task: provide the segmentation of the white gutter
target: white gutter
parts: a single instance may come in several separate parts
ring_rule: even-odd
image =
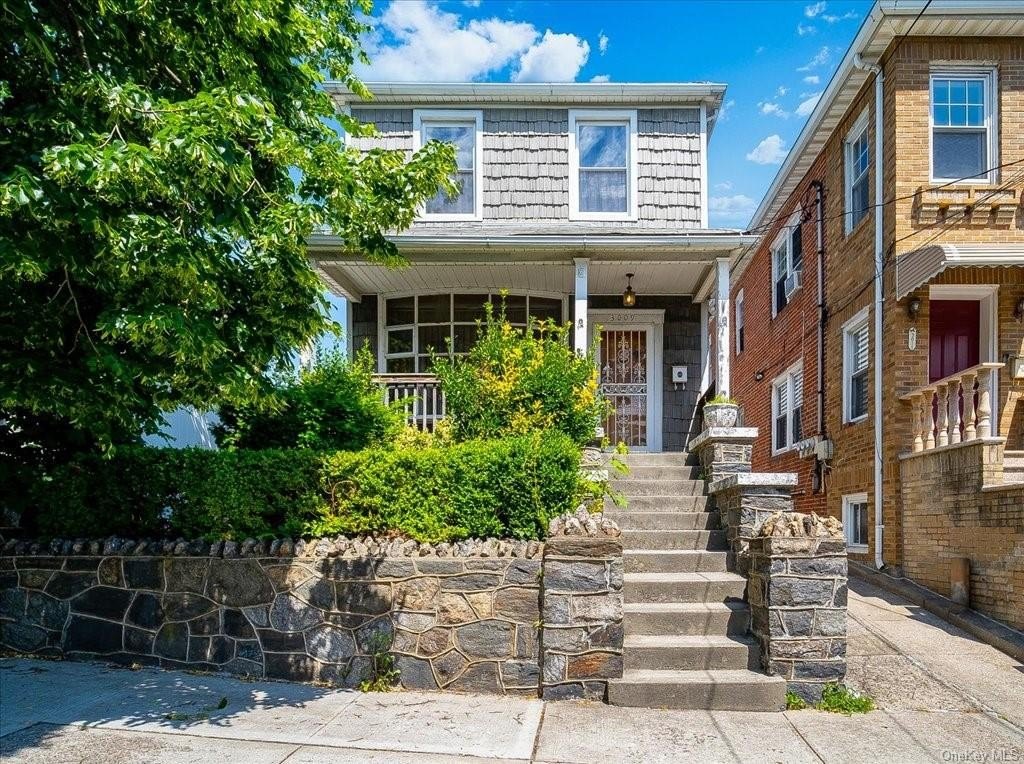
[[[726,84],[705,82],[633,83],[502,83],[430,82],[410,83],[378,81],[364,83],[374,96],[374,101],[384,103],[414,101],[425,98],[442,98],[454,100],[478,99],[506,103],[512,98],[563,103],[565,99],[585,97],[633,102],[645,99],[692,101],[697,100],[720,101],[726,90]],[[341,81],[327,81],[322,85],[326,91],[337,97],[360,101]]]
[[[882,444],[883,426],[882,395],[883,391],[882,374],[883,348],[882,344],[883,272],[884,261],[883,244],[884,205],[880,202],[884,198],[883,173],[883,160],[884,138],[883,131],[884,71],[876,64],[868,64],[862,60],[858,51],[854,57],[853,63],[856,67],[873,73],[875,88],[874,205],[874,388],[874,470],[875,566],[879,569],[884,568],[883,547],[884,524],[883,519],[883,459]]]
[[[539,235],[453,236],[401,235],[390,236],[390,240],[402,249],[466,249],[472,250],[498,248],[511,249],[523,248],[586,251],[610,249],[641,248],[646,251],[673,249],[699,249],[713,251],[728,251],[751,245],[759,239],[754,235],[735,233],[726,233],[718,235],[636,235]],[[335,235],[315,234],[309,238],[309,249],[338,249],[344,246],[343,240]]]

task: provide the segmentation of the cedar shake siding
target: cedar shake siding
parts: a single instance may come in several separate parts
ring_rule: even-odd
[[[569,108],[484,108],[483,112],[483,221],[456,222],[416,221],[412,231],[464,230],[468,233],[489,223],[517,223],[533,227],[569,223]],[[637,109],[637,221],[585,221],[588,228],[639,229],[699,229],[701,225],[700,112],[697,107]],[[376,125],[378,135],[368,138],[351,138],[350,145],[365,150],[376,148],[412,151],[413,141],[413,110],[408,108],[352,107],[352,116],[362,122]]]

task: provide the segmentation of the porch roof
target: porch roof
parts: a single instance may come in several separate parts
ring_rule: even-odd
[[[985,267],[1016,266],[1024,265],[1024,243],[1016,244],[933,244],[913,250],[898,257],[896,261],[896,298],[901,299],[949,268],[977,266]]]

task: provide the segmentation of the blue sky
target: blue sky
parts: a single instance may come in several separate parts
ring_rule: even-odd
[[[711,225],[727,227],[744,227],[871,5],[865,0],[732,0],[680,2],[665,0],[514,0],[394,0],[376,4],[372,21],[376,30],[365,42],[373,62],[359,73],[366,79],[440,81],[588,81],[598,78],[614,81],[718,81],[728,85],[725,114],[716,127],[710,143]]]

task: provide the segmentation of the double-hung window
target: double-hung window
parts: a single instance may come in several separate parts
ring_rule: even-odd
[[[868,312],[866,307],[843,326],[843,392],[844,422],[856,422],[866,417],[868,413],[868,379],[869,335]]]
[[[772,249],[772,296],[773,316],[778,314],[788,303],[794,292],[801,286],[802,270],[802,240],[801,227],[802,212],[798,210],[791,217],[776,239]]]
[[[480,111],[440,110],[415,110],[414,115],[414,149],[418,149],[430,141],[438,141],[452,144],[455,148],[457,169],[452,178],[458,187],[458,192],[452,197],[442,190],[427,201],[422,215],[423,219],[442,220],[482,220],[482,147],[481,143],[482,115]]]
[[[870,156],[868,122],[868,113],[866,109],[856,121],[844,144],[845,206],[845,233],[851,233],[859,222],[867,216],[869,209],[869,172]]]
[[[738,293],[735,300],[735,317],[734,321],[735,325],[735,334],[736,354],[742,353],[745,348],[745,316],[744,291],[741,289]]]
[[[772,446],[774,453],[780,453],[790,449],[802,439],[802,423],[803,379],[802,362],[799,362],[773,381],[772,398],[773,430]]]
[[[932,71],[930,83],[931,105],[932,180],[945,182],[963,180],[996,182],[995,159],[997,151],[995,109],[995,70],[961,69]]]
[[[868,548],[868,512],[867,495],[863,493],[842,496],[842,522],[848,550],[852,552],[866,552]]]
[[[570,217],[574,219],[631,220],[636,218],[636,111],[569,110],[570,163]]]

